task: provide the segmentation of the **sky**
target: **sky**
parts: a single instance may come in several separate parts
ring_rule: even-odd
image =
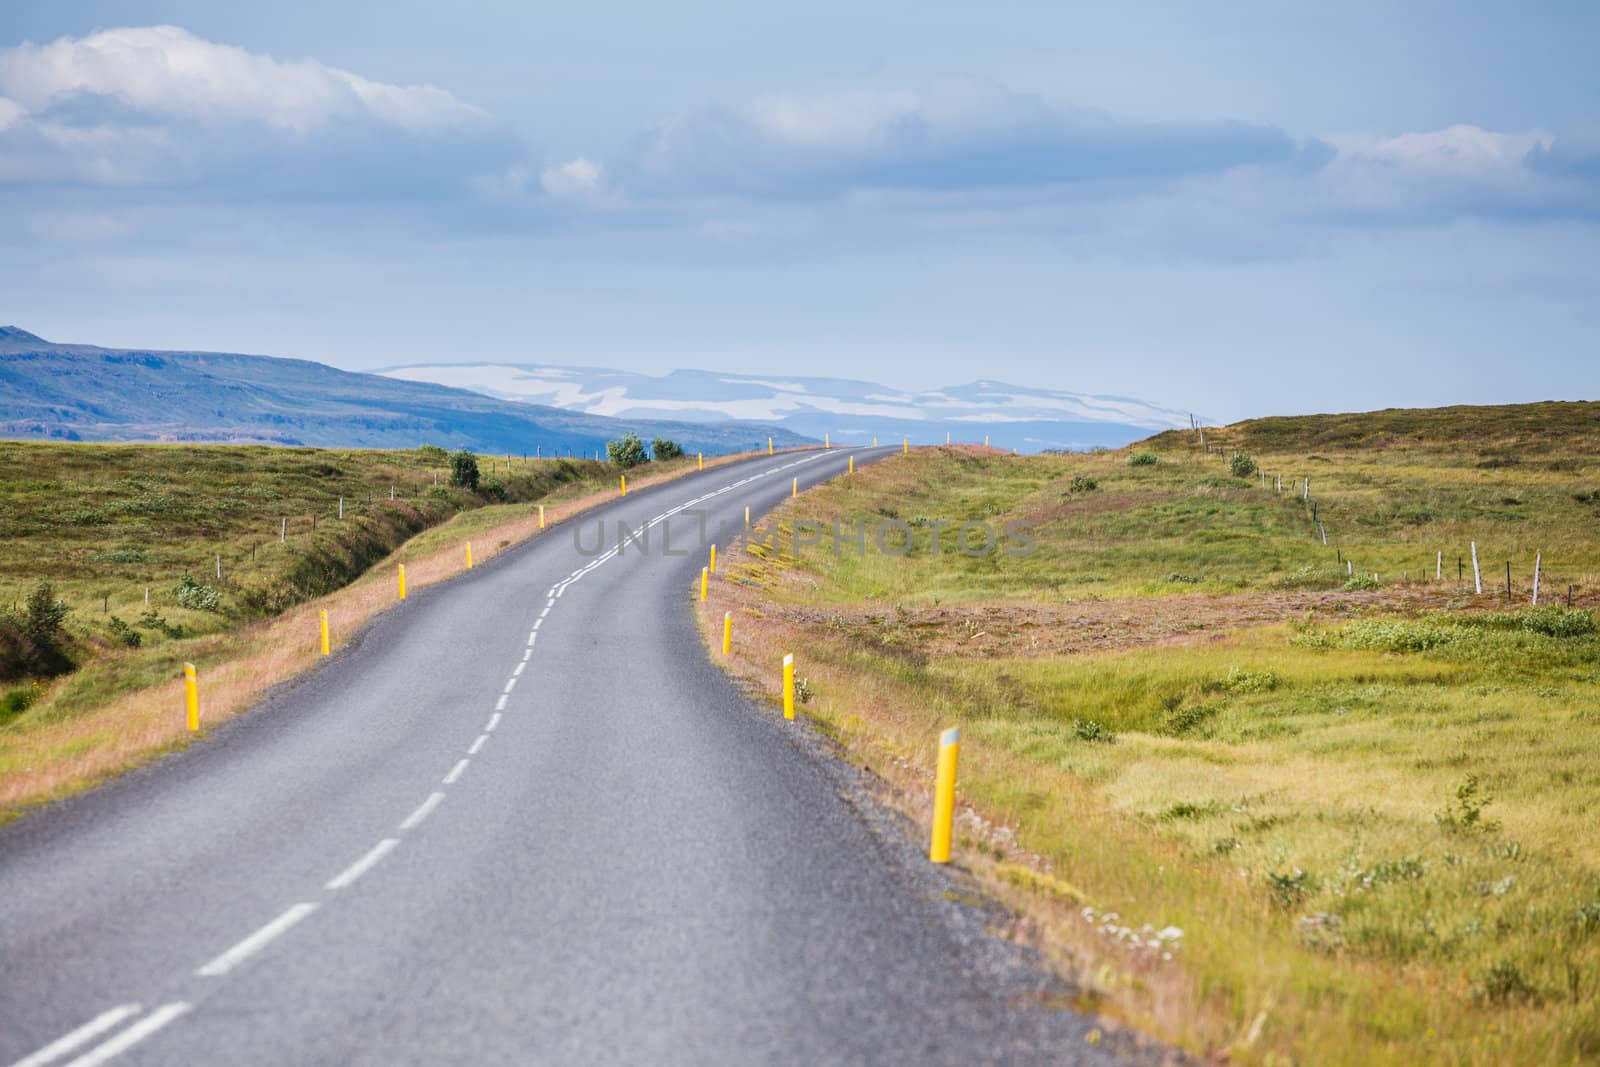
[[[1148,4],[728,3],[333,2],[221,5],[208,0],[56,0],[48,4],[0,3],[0,319],[61,342],[293,355],[358,370],[421,362],[506,361],[865,378],[908,390],[987,380],[1139,398],[1223,421],[1266,414],[1600,397],[1600,9],[1591,3],[1152,3]]]

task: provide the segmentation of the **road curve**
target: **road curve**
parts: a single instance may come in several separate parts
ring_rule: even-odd
[[[577,519],[587,554],[560,528],[380,615],[346,650],[187,750],[0,830],[0,1063],[49,1064],[798,1063],[1113,1062],[1108,1051],[1085,1043],[1086,1019],[1039,1005],[1050,982],[982,929],[985,913],[943,892],[951,884],[850,788],[850,772],[794,738],[800,728],[748,703],[704,654],[688,607],[703,561],[700,525],[742,527],[744,506],[759,516],[800,485],[842,474],[848,453],[837,450],[756,458],[637,492]],[[655,523],[649,552],[593,555],[599,522],[614,549],[617,521]]]

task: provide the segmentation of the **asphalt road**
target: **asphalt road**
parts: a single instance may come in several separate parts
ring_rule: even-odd
[[[807,1063],[1112,1062],[1108,1050],[1086,1044],[1087,1019],[1040,1005],[1051,983],[1007,944],[984,934],[985,912],[960,900],[900,826],[862,799],[849,770],[796,737],[803,728],[748,702],[705,656],[689,610],[703,560],[700,520],[742,527],[746,504],[758,516],[800,485],[842,473],[845,451],[763,457],[633,493],[580,519],[583,546],[616,545],[619,518],[637,526],[693,502],[652,529],[650,551],[590,556],[561,528],[382,614],[346,650],[185,751],[0,830],[0,1064]]]

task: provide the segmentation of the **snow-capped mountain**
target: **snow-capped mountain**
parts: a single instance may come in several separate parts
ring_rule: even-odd
[[[675,419],[709,423],[721,420],[772,423],[807,436],[848,443],[909,438],[915,443],[981,440],[987,435],[994,446],[1030,451],[1122,445],[1165,429],[1189,425],[1189,415],[1127,397],[1101,396],[986,381],[922,392],[908,392],[869,382],[845,379],[730,374],[684,369],[660,376],[589,367],[484,363],[403,365],[378,372],[391,377],[468,389],[499,398],[560,407],[591,414],[639,419]]]

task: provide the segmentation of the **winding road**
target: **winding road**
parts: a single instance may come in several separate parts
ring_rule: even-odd
[[[852,771],[800,738],[805,729],[749,702],[706,656],[689,609],[704,558],[701,526],[742,528],[744,507],[759,516],[801,486],[842,474],[849,454],[840,450],[761,456],[625,496],[559,527],[384,613],[326,663],[182,752],[0,830],[0,1063],[45,1064],[804,1063],[1114,1062],[1109,1050],[1085,1042],[1090,1020],[1049,1006],[1056,985],[983,927],[992,916],[921,856],[921,844],[864,798]],[[649,551],[617,550],[617,521],[652,525]],[[858,451],[858,464],[899,449]]]

